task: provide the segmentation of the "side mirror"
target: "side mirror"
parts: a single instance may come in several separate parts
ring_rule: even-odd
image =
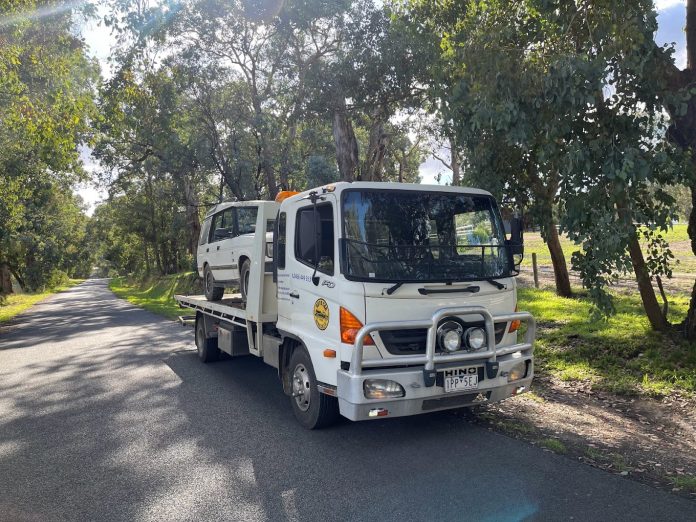
[[[516,217],[511,219],[510,224],[510,239],[506,242],[510,248],[510,252],[513,264],[519,272],[519,267],[524,257],[523,230],[523,224],[522,219]]]
[[[509,243],[511,247],[511,251],[513,255],[523,255],[524,251],[523,236],[523,224],[521,218],[512,218],[510,223],[511,235]]]
[[[219,229],[215,229],[213,236],[215,240],[220,240],[228,238],[229,236],[228,230],[225,228],[217,228]]]

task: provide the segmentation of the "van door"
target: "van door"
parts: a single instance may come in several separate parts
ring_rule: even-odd
[[[234,208],[227,208],[213,216],[210,239],[208,247],[208,256],[209,262],[214,278],[216,282],[224,282],[234,279],[234,270],[237,264],[233,261],[231,253],[233,247],[234,231]]]

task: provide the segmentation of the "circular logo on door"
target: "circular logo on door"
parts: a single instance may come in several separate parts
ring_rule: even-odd
[[[315,302],[313,311],[314,319],[316,325],[320,330],[324,330],[327,328],[329,321],[329,308],[327,302],[323,299],[320,298]]]

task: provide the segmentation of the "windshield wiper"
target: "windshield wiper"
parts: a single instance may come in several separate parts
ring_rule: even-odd
[[[395,283],[393,286],[389,287],[386,291],[387,295],[391,295],[403,285],[405,283],[402,281]]]
[[[461,292],[476,293],[480,291],[480,286],[468,286],[463,288],[449,288],[439,289],[419,288],[418,291],[421,295],[435,294],[444,293],[459,293]]]
[[[491,278],[487,278],[486,281],[500,290],[508,288],[507,287],[507,286]]]

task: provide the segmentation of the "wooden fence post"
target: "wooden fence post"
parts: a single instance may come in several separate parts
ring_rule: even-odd
[[[532,260],[533,272],[534,282],[535,288],[539,288],[538,268],[537,263],[537,255],[536,253],[532,253]]]

